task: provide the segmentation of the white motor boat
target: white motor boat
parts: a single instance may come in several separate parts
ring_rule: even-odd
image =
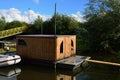
[[[21,61],[21,57],[18,55],[0,55],[0,67],[12,65],[19,63]]]

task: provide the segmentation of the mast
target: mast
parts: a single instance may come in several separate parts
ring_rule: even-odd
[[[55,5],[55,11],[54,15],[55,19],[55,33],[54,37],[55,35],[54,39],[55,41],[54,40],[55,44],[54,45],[55,49],[55,53],[57,53],[56,46],[57,42],[56,44],[56,2]],[[55,63],[55,69],[56,67],[56,61]],[[57,56],[56,54],[55,57]]]
[[[55,5],[55,11],[54,15],[55,19],[55,36],[56,34],[56,2]]]
[[[43,33],[43,22],[41,22],[41,36]]]

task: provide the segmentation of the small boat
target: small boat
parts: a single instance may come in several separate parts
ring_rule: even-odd
[[[19,63],[21,61],[21,57],[18,55],[2,55],[1,53],[0,58],[0,67],[12,65]]]

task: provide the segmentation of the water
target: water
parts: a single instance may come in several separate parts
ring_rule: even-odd
[[[49,68],[44,67],[46,68],[44,68],[40,66],[31,65],[27,65],[23,64],[25,65],[19,65],[13,66],[2,68],[0,68],[0,80],[120,80],[120,73],[119,68],[110,68],[109,66],[100,68],[101,67],[95,66],[93,65],[87,68],[82,70],[79,72],[74,72],[66,70],[56,70]]]

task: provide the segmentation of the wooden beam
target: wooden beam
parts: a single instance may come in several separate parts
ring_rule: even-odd
[[[120,66],[120,63],[116,63],[103,61],[96,60],[86,59],[85,61],[94,63],[98,63],[103,64],[116,66]]]

